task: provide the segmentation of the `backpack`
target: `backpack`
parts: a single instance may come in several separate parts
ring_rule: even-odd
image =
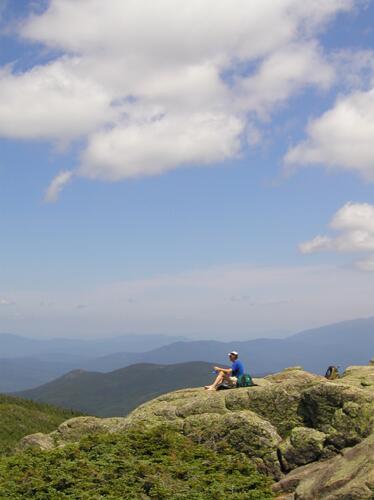
[[[334,366],[329,366],[325,374],[325,378],[329,380],[334,380],[338,378],[340,378],[339,370],[338,367]]]
[[[237,388],[249,387],[257,385],[253,382],[251,375],[247,374],[242,374],[242,375],[238,377],[237,384]]]

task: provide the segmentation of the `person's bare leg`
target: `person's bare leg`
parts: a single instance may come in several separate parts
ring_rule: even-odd
[[[224,372],[220,371],[217,376],[215,380],[212,385],[209,386],[205,386],[205,389],[210,390],[216,390],[216,389],[222,382],[224,378]]]
[[[205,386],[205,389],[209,390],[213,390],[222,382],[223,378],[223,373],[220,371],[217,376],[213,384]]]

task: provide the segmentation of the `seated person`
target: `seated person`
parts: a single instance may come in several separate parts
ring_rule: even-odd
[[[223,383],[229,387],[236,387],[238,378],[239,377],[244,374],[244,367],[242,362],[238,358],[238,353],[235,351],[231,351],[233,352],[228,353],[229,358],[232,364],[230,368],[223,368],[215,366],[214,370],[217,374],[216,378],[212,385],[206,386],[205,385],[205,389],[210,390],[216,390]]]

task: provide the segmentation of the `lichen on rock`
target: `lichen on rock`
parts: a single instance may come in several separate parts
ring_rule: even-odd
[[[70,419],[62,423],[56,430],[49,434],[38,433],[24,437],[20,442],[18,446],[19,450],[25,449],[29,447],[37,447],[43,450],[46,450],[65,445],[71,442],[75,442],[79,440],[84,436],[102,433],[112,433],[119,432],[127,428],[127,420],[125,417],[109,418],[102,418],[87,416]]]
[[[280,454],[280,459],[283,471],[287,472],[300,466],[316,461],[323,455],[326,438],[325,434],[315,429],[303,427],[294,427],[290,434],[281,444],[279,448]]]
[[[243,453],[252,459],[257,466],[259,470],[275,477],[281,477],[281,470],[277,455],[277,448],[281,440],[281,438],[271,423],[261,418],[251,411],[239,411],[237,412],[229,412],[225,414],[208,414],[192,415],[186,418],[184,424],[183,433],[196,441],[207,445],[214,448],[218,448],[227,445],[233,447],[235,450]]]
[[[374,357],[368,366],[351,366],[347,368],[344,372],[341,382],[354,386],[374,391]]]
[[[339,449],[356,444],[366,437],[372,432],[374,423],[374,395],[357,387],[353,387],[343,383],[325,382],[327,383],[316,385],[302,392],[300,408],[300,413],[306,425],[325,433],[329,442]]]

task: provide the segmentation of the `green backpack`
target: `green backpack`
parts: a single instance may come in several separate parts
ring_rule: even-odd
[[[237,382],[237,386],[238,388],[249,387],[256,385],[253,381],[251,375],[247,374],[242,374],[244,375],[239,376]]]

